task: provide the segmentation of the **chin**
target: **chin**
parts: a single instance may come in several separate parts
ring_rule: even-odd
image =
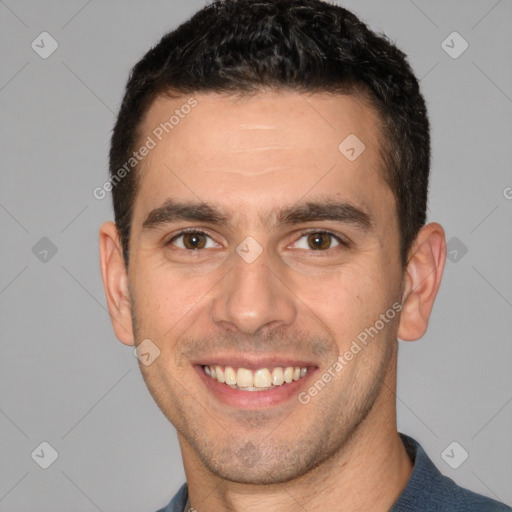
[[[213,474],[221,479],[241,484],[260,485],[266,485],[289,482],[306,473],[322,461],[305,461],[304,453],[294,452],[292,447],[286,446],[276,449],[271,449],[267,446],[258,445],[248,441],[237,450],[233,446],[228,450],[219,450],[223,454],[219,456],[212,454],[200,454],[199,456],[204,466]]]
[[[285,483],[293,480],[300,476],[297,472],[297,468],[292,466],[286,469],[280,465],[270,464],[267,466],[261,466],[249,468],[240,464],[231,464],[233,465],[219,467],[217,464],[210,468],[211,472],[221,479],[235,483],[249,485],[267,485]]]

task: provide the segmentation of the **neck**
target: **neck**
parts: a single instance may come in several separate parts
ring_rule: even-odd
[[[349,512],[368,510],[375,512],[388,512],[406,485],[412,471],[412,465],[396,428],[395,384],[396,380],[386,379],[381,392],[369,414],[361,423],[358,428],[338,452],[308,473],[288,482],[270,485],[248,485],[224,480],[208,472],[201,464],[184,438],[178,434],[182,451],[189,492],[190,505],[198,511],[221,512],[249,512],[265,510],[280,512],[290,512],[305,508],[310,512],[330,510]]]

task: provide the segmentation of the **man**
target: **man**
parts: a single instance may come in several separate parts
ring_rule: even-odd
[[[211,3],[152,48],[132,71],[111,141],[110,166],[115,222],[105,222],[100,231],[101,270],[114,330],[122,344],[136,345],[143,377],[158,406],[177,430],[187,481],[163,512],[190,510],[210,512],[225,511],[505,511],[507,506],[464,489],[440,474],[416,440],[397,431],[395,390],[398,340],[415,340],[424,335],[441,280],[446,256],[445,233],[438,223],[425,224],[430,156],[429,125],[424,101],[404,54],[383,37],[375,34],[346,9],[317,0],[229,0]]]

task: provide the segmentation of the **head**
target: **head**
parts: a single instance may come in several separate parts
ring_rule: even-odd
[[[412,340],[423,336],[441,279],[445,258],[444,232],[436,222],[425,226],[430,158],[429,126],[424,99],[404,54],[383,36],[375,34],[349,11],[319,0],[240,0],[213,2],[160,41],[132,70],[111,140],[110,165],[115,222],[102,225],[100,237],[101,263],[109,309],[117,337],[126,345],[149,343],[157,357],[148,365],[140,365],[146,384],[163,413],[176,426],[186,463],[233,481],[256,483],[286,481],[312,470],[338,452],[357,433],[387,419],[394,426],[394,391],[397,338]],[[306,388],[297,380],[289,397],[275,401],[269,390],[267,403],[239,403],[211,391],[203,365],[251,367],[307,366]],[[332,377],[318,393],[306,392],[328,372]]]

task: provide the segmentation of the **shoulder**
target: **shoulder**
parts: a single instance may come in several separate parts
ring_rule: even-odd
[[[444,476],[440,479],[438,491],[431,495],[432,506],[438,511],[458,510],[465,512],[511,512],[512,509],[505,504],[459,486],[450,478]]]
[[[401,438],[413,464],[413,470],[406,486],[390,511],[393,512],[512,512],[512,508],[495,500],[476,493],[460,486],[448,477],[442,474],[425,452],[420,444],[414,439],[404,434],[400,433]]]
[[[445,476],[441,476],[436,489],[430,494],[430,505],[433,510],[441,512],[447,511],[474,512],[512,512],[512,508],[500,502],[462,487],[457,484],[451,479]]]

